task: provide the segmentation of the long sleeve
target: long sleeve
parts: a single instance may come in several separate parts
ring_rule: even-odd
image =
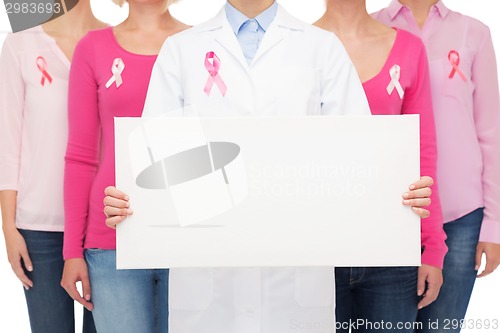
[[[13,39],[13,35],[9,35],[4,42],[0,59],[0,155],[0,190],[18,190],[18,183],[20,167],[22,140],[24,101],[25,88],[19,60],[16,56],[12,48],[11,42]]]
[[[446,235],[443,229],[443,216],[439,196],[437,180],[437,155],[436,136],[432,102],[428,62],[424,45],[422,43],[418,57],[418,68],[415,69],[415,84],[410,88],[406,90],[402,110],[403,114],[420,114],[420,150],[421,176],[431,176],[434,180],[434,184],[432,188],[431,204],[428,208],[431,214],[429,218],[421,220],[421,239],[423,250],[422,259],[422,263],[442,268],[445,256],[447,252],[447,247],[445,243]]]
[[[83,248],[88,216],[90,191],[94,180],[99,160],[100,124],[98,110],[97,85],[93,71],[95,58],[91,37],[87,34],[76,47],[70,72],[69,85],[68,108],[69,134],[65,162],[64,187],[65,229],[63,254],[65,259],[83,257]]]
[[[486,31],[485,36],[473,62],[471,78],[475,87],[473,98],[474,118],[478,141],[481,149],[483,164],[482,181],[484,200],[484,216],[480,236],[480,241],[500,244],[500,103],[498,77],[496,60],[491,35],[487,27],[485,27]]]

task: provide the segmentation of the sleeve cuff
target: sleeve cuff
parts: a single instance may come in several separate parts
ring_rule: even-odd
[[[6,190],[14,191],[18,191],[18,184],[16,183],[0,183],[0,191],[8,191]]]
[[[80,249],[64,249],[63,252],[63,256],[64,260],[72,259],[77,258],[84,258],[84,249],[82,248],[78,248]]]
[[[489,219],[485,217],[482,222],[480,235],[479,240],[481,242],[487,242],[491,243],[500,244],[500,221],[496,221]]]
[[[426,248],[422,254],[422,264],[433,266],[438,268],[443,269],[445,255],[446,255],[448,249],[446,247],[443,249],[438,249]]]

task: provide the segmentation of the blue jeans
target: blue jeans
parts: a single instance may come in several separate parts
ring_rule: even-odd
[[[448,247],[448,252],[445,258],[443,272],[444,283],[441,289],[438,299],[430,305],[419,311],[418,318],[423,325],[423,329],[416,331],[421,333],[436,332],[456,333],[460,332],[460,325],[454,325],[457,321],[460,322],[465,316],[476,278],[477,272],[475,269],[475,259],[476,249],[479,237],[481,225],[483,218],[483,209],[480,208],[454,221],[445,224],[444,227],[447,237],[446,243]]]
[[[24,238],[26,242],[29,254],[33,264],[33,272],[28,272],[25,268],[25,273],[33,282],[33,287],[25,292],[31,329],[33,333],[75,333],[74,302],[60,284],[64,265],[64,261],[62,256],[63,238],[63,232],[51,232],[22,230],[18,230]],[[84,333],[96,333],[91,312],[84,311]]]
[[[92,249],[87,249],[84,254],[88,267],[92,292],[93,314],[98,333],[151,333],[155,332],[164,333],[168,332],[168,270],[164,269],[158,270],[153,269],[121,270],[116,270],[116,251],[112,250]]]
[[[414,325],[417,317],[417,306],[419,299],[417,291],[418,267],[355,267],[351,268],[335,268],[336,292],[336,333],[355,332],[413,332]],[[362,323],[354,326],[353,323]]]

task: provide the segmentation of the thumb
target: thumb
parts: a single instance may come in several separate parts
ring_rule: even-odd
[[[81,279],[82,284],[82,288],[83,296],[86,301],[90,301],[91,297],[91,288],[89,279],[88,275],[84,275],[86,276],[82,276],[82,281]]]
[[[25,250],[20,253],[20,254],[22,258],[25,268],[30,272],[34,271],[33,270],[33,265],[27,250]]]
[[[481,245],[478,245],[476,250],[475,263],[475,270],[478,271],[481,265],[483,252],[483,249]]]
[[[419,296],[421,296],[424,294],[425,290],[425,284],[427,276],[426,272],[421,269],[419,269],[418,272],[417,292],[418,297]]]

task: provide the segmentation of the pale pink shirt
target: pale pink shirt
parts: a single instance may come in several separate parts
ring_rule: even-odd
[[[0,61],[0,190],[16,190],[17,194],[16,227],[23,229],[42,231],[64,231],[63,190],[64,158],[67,140],[67,99],[70,62],[52,38],[43,31],[41,25],[34,28],[6,36],[3,46]]]
[[[387,8],[375,13],[374,17],[386,24],[407,30],[421,37],[426,47],[429,60],[438,149],[438,167],[437,178],[439,182],[441,203],[445,222],[453,221],[479,208],[484,207],[484,217],[479,241],[500,243],[500,102],[496,60],[491,37],[488,27],[474,19],[450,10],[440,1],[432,7],[423,28],[419,28],[409,8],[394,0]]]

